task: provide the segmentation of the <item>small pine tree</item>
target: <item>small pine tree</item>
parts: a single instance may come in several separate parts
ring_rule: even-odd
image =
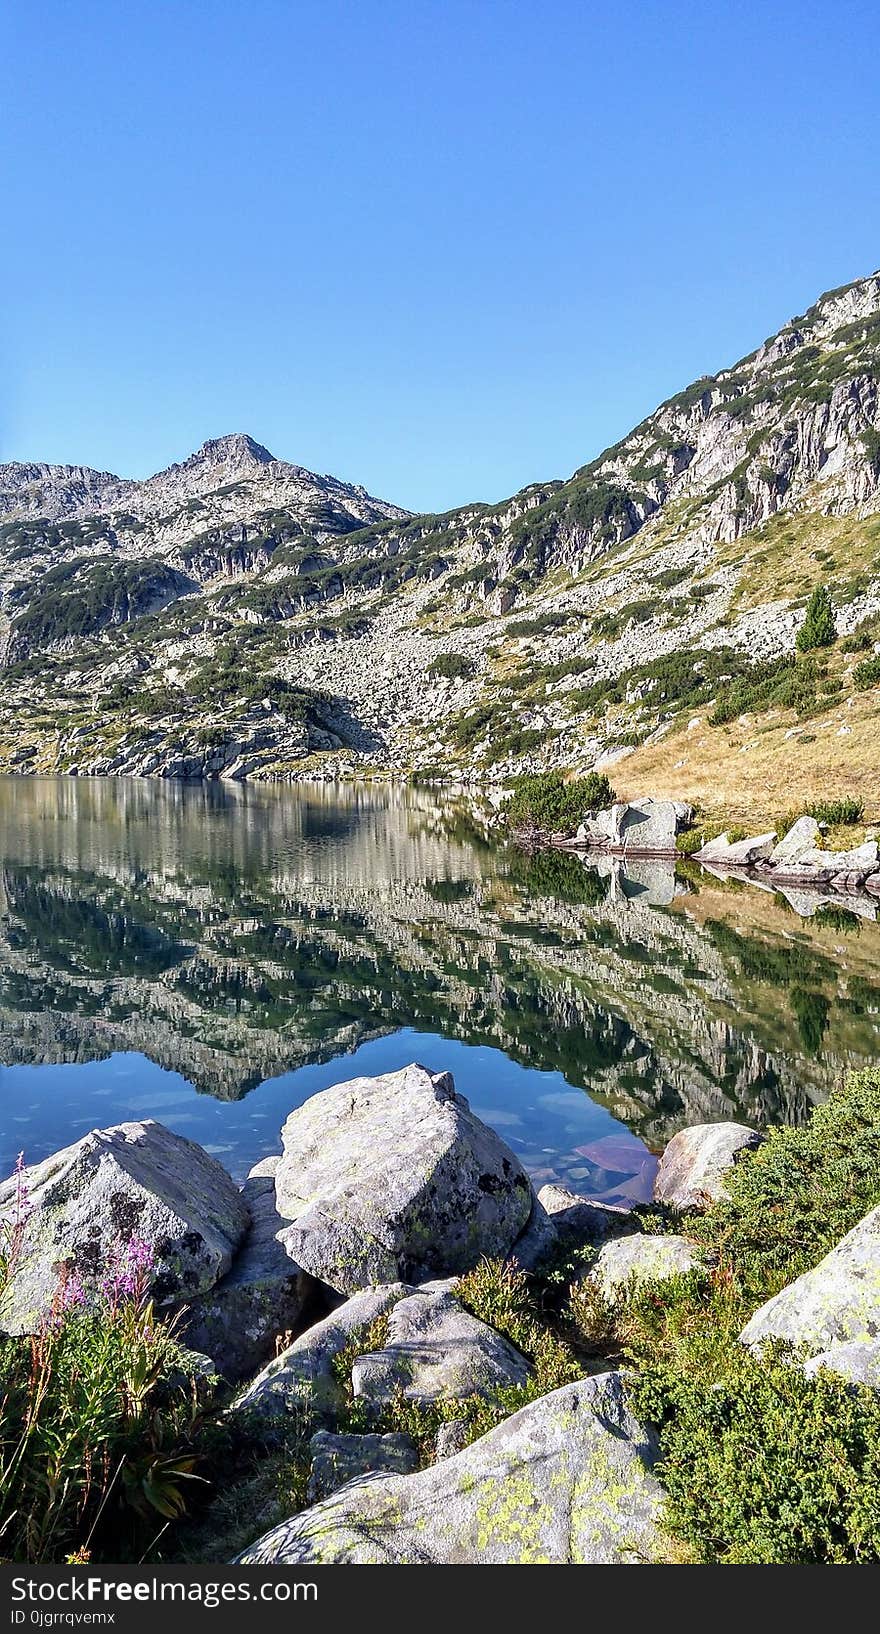
[[[820,584],[814,590],[807,605],[804,622],[796,637],[796,648],[802,652],[808,652],[833,645],[837,637],[837,633],[831,599],[828,589]]]

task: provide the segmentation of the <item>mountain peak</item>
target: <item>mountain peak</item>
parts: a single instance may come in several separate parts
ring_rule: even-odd
[[[179,469],[190,469],[196,466],[264,465],[274,463],[276,457],[247,433],[232,433],[219,437],[206,440],[196,452],[183,462]]]

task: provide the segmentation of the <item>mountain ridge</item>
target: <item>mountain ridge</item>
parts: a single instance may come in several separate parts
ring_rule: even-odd
[[[244,433],[211,440],[185,460],[139,485],[108,477],[113,504],[97,507],[87,468],[74,467],[73,493],[54,496],[65,515],[36,517],[39,482],[13,515],[0,520],[0,642],[13,709],[0,750],[0,768],[156,775],[284,778],[372,769],[428,774],[441,768],[488,782],[539,767],[621,762],[625,780],[647,765],[668,790],[694,776],[692,748],[740,754],[735,718],[708,728],[720,692],[756,686],[757,663],[767,671],[754,720],[779,720],[780,755],[798,781],[795,737],[814,742],[809,721],[854,741],[829,748],[833,775],[850,784],[878,745],[877,693],[854,679],[880,637],[880,273],[826,294],[736,364],[692,383],[567,479],[533,483],[498,504],[473,503],[436,515],[412,515],[355,487],[280,461]],[[787,673],[806,596],[820,580],[830,585],[842,642]],[[687,740],[687,753],[665,764],[661,742],[675,743],[699,710],[705,736]],[[84,696],[89,714],[68,719],[71,692]],[[808,782],[819,775],[807,754],[801,767]]]

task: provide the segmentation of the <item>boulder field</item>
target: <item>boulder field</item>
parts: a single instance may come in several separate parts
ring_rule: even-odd
[[[653,1194],[674,1230],[645,1230],[639,1216],[547,1186],[536,1196],[515,1154],[472,1111],[449,1077],[413,1064],[402,1071],[334,1086],[291,1114],[282,1132],[282,1152],[258,1163],[241,1189],[209,1154],[154,1122],[130,1123],[91,1134],[0,1186],[0,1227],[13,1227],[17,1258],[0,1313],[0,1332],[27,1334],[53,1318],[59,1289],[74,1276],[86,1291],[135,1268],[160,1308],[177,1312],[182,1339],[227,1386],[225,1412],[256,1428],[265,1445],[281,1444],[292,1421],[306,1429],[311,1459],[305,1509],[267,1531],[239,1556],[246,1563],[636,1563],[667,1559],[654,1433],[631,1412],[628,1375],[615,1370],[579,1379],[535,1399],[532,1363],[508,1338],[466,1308],[458,1280],[487,1256],[539,1275],[562,1265],[610,1305],[640,1283],[707,1274],[706,1254],[686,1235],[689,1216],[723,1194],[726,1175],[763,1137],[740,1124],[706,1125],[680,1131],[663,1153]],[[880,1375],[880,1210],[873,1211],[817,1266],[754,1313],[741,1338],[758,1353],[768,1339],[790,1340],[808,1374],[822,1366],[877,1388]],[[408,1434],[387,1432],[390,1403],[434,1411],[438,1425],[431,1455]],[[510,1414],[471,1443],[459,1404],[482,1397]]]

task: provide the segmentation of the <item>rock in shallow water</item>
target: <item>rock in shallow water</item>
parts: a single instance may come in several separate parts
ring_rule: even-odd
[[[434,1074],[417,1064],[376,1078],[357,1078],[316,1095],[289,1116],[282,1133],[284,1153],[275,1178],[279,1211],[293,1222],[282,1239],[291,1257],[306,1270],[343,1294],[397,1278],[419,1284],[431,1276],[466,1271],[482,1256],[505,1254],[525,1227],[533,1204],[530,1184],[520,1162],[499,1137],[475,1116],[464,1098],[456,1094],[450,1074]]]
[[[606,1373],[566,1386],[526,1406],[462,1451],[415,1475],[372,1477],[307,1510],[266,1534],[239,1557],[246,1564],[325,1563],[382,1564],[636,1564],[662,1559],[665,1549],[659,1522],[664,1493],[650,1471],[656,1454],[653,1439],[636,1421],[627,1405],[624,1381],[619,1373]]]
[[[0,1329],[10,1332],[31,1332],[52,1307],[62,1266],[87,1288],[100,1284],[117,1262],[125,1275],[128,1244],[145,1244],[153,1261],[148,1280],[158,1305],[176,1305],[211,1287],[227,1270],[251,1220],[248,1207],[237,1186],[223,1168],[200,1147],[152,1120],[93,1131],[77,1142],[23,1172],[28,1201],[16,1271],[0,1297]],[[0,1219],[12,1220],[16,1210],[16,1177],[0,1184]]]

